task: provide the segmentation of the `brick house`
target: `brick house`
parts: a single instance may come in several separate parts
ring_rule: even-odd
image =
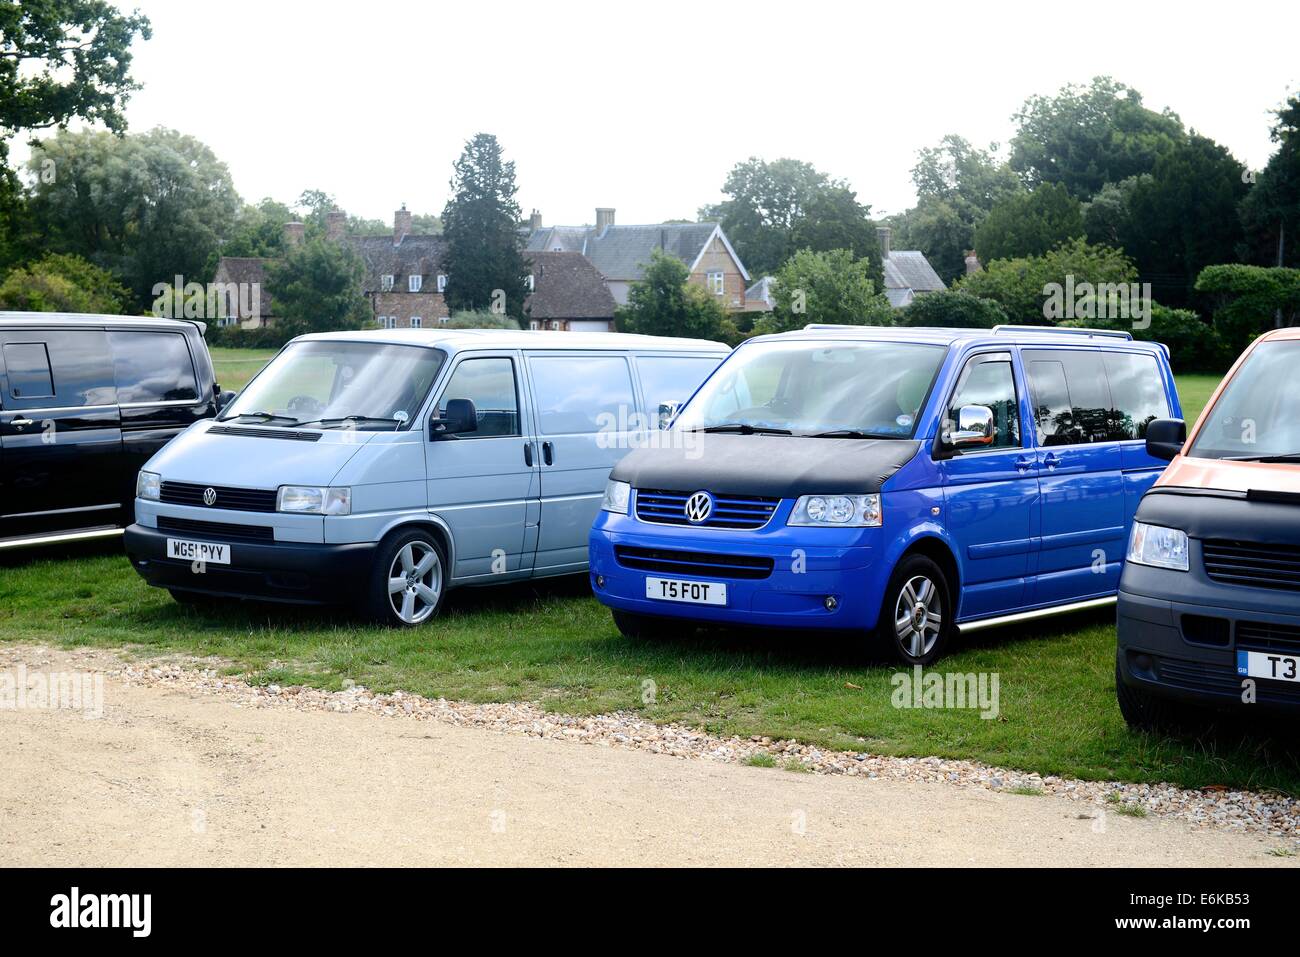
[[[588,258],[579,252],[559,251],[532,251],[524,254],[530,266],[530,285],[532,292],[524,303],[530,329],[537,330],[578,331],[613,331],[616,302],[603,277]]]
[[[718,297],[728,311],[743,311],[750,276],[718,223],[667,223],[647,225],[616,225],[614,208],[596,208],[596,226],[566,227],[543,227],[540,214],[533,212],[527,231],[526,251],[575,252],[586,256],[603,277],[616,303],[626,304],[631,284],[641,280],[654,251],[658,249],[675,256],[689,267],[689,282],[702,286]]]

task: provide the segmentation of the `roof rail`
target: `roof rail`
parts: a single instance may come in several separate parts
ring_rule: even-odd
[[[803,327],[804,331],[813,330],[860,329],[899,329],[909,331],[937,331],[944,332],[963,331],[952,327],[908,326],[901,326],[864,324],[808,323]]]
[[[993,327],[994,334],[1008,333],[1023,333],[1077,335],[1087,337],[1099,337],[1116,338],[1126,340],[1134,340],[1132,334],[1128,331],[1070,327],[1006,324],[1000,324]]]

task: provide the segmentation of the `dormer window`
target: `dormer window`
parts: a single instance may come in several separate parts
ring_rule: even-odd
[[[443,274],[439,274],[436,279],[437,291],[439,293],[444,293],[447,281],[447,277]]]
[[[408,291],[412,293],[417,293],[421,290],[422,284],[422,276],[417,274],[408,276]]]
[[[386,292],[392,291],[394,284],[394,275],[390,274],[385,274],[381,276],[381,291]]]

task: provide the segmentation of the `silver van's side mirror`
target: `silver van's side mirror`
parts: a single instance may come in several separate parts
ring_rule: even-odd
[[[943,443],[952,448],[965,448],[993,445],[995,434],[993,411],[986,406],[962,406],[959,412],[956,429],[946,430],[942,436]]]
[[[682,407],[684,403],[680,401],[670,401],[660,403],[658,407],[658,429],[663,430],[668,429]]]
[[[216,397],[216,410],[218,413],[229,406],[237,397],[239,393],[228,390],[219,392]]]

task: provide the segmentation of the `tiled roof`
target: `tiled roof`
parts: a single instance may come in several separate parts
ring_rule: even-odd
[[[213,279],[214,283],[256,284],[258,291],[258,314],[262,317],[274,317],[272,298],[266,278],[265,264],[268,260],[256,257],[221,257]]]
[[[641,279],[655,249],[662,249],[692,266],[712,237],[718,225],[714,223],[687,223],[683,224],[611,225],[599,232],[593,227],[548,227],[537,230],[528,238],[527,250],[534,251],[558,249],[584,253],[607,280],[634,281]]]
[[[893,250],[884,261],[885,281],[886,288],[907,288],[917,292],[934,291],[946,289],[945,284],[932,267],[922,252],[913,250]]]
[[[587,257],[576,251],[532,251],[524,254],[531,264],[535,292],[526,300],[525,307],[531,319],[612,319],[616,303],[601,274]]]
[[[408,235],[395,245],[391,236],[348,236],[344,239],[358,254],[365,265],[363,289],[368,292],[380,290],[382,275],[394,275],[394,290],[403,291],[407,289],[407,277],[411,275],[423,276],[423,287],[429,291],[434,291],[436,276],[440,272],[444,246],[442,238],[435,235]]]

